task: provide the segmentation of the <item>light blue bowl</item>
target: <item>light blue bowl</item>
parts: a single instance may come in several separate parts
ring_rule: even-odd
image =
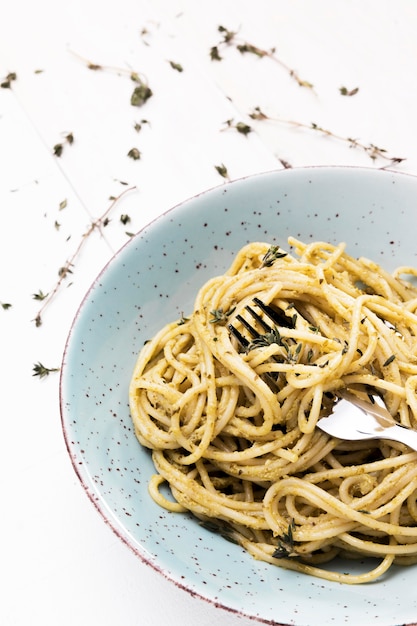
[[[148,495],[147,484],[154,469],[148,452],[140,447],[133,433],[128,406],[128,386],[139,348],[164,324],[190,311],[198,288],[210,277],[223,273],[240,247],[256,239],[285,246],[289,234],[306,241],[346,242],[352,256],[365,255],[390,270],[399,265],[417,265],[417,178],[384,170],[332,167],[314,167],[265,173],[220,186],[187,201],[162,215],[130,240],[104,268],[85,297],[70,332],[63,359],[61,378],[61,412],[64,435],[75,471],[101,515],[137,555],[180,586],[217,605],[251,617],[262,623],[304,626],[325,626],[346,623],[368,626],[371,620],[382,626],[393,626],[417,621],[417,567],[392,568],[386,577],[369,585],[351,586],[327,582],[256,561],[240,548],[205,530],[191,516],[166,512],[157,506]]]

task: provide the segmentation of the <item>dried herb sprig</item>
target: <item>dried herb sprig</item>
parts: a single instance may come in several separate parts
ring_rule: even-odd
[[[273,344],[277,344],[279,346],[284,346],[284,342],[282,338],[278,327],[276,326],[269,331],[253,339],[248,345],[247,350],[248,351],[261,347],[267,347]]]
[[[350,148],[358,148],[362,150],[374,161],[378,159],[382,159],[388,161],[390,165],[398,164],[404,161],[406,158],[389,156],[386,149],[381,148],[372,143],[366,144],[361,142],[354,138],[342,136],[334,132],[315,123],[308,124],[293,120],[274,117],[269,116],[262,111],[258,105],[249,114],[250,119],[258,121],[269,121],[306,130],[318,132],[335,140],[347,143]]]
[[[38,376],[39,378],[43,378],[50,375],[50,373],[57,372],[58,372],[60,368],[50,368],[46,367],[41,363],[39,362],[33,365],[33,376]]]
[[[58,271],[59,278],[53,289],[49,291],[47,295],[43,297],[43,304],[37,313],[33,321],[35,322],[36,327],[42,326],[42,316],[45,310],[57,294],[64,280],[68,274],[72,273],[75,262],[84,245],[94,230],[99,230],[107,224],[109,220],[108,216],[119,200],[127,193],[135,189],[135,187],[130,187],[113,199],[110,205],[106,210],[101,217],[94,221],[92,221],[87,231],[83,234],[77,247],[71,256]],[[37,297],[35,299],[39,300],[41,298]],[[41,290],[37,293],[42,294]]]
[[[210,313],[213,317],[209,320],[210,323],[215,324],[222,324],[226,323],[227,319],[232,315],[235,310],[235,307],[231,307],[228,311],[224,311],[223,308],[213,309],[215,310],[210,311]]]
[[[93,62],[85,58],[74,52],[72,52],[73,55],[86,65],[89,70],[96,71],[101,71],[113,73],[130,78],[136,85],[131,95],[130,100],[130,105],[139,107],[146,103],[153,95],[153,93],[150,87],[147,79],[144,74],[126,68],[122,68],[104,65]]]
[[[289,254],[278,246],[272,245],[267,251],[262,260],[261,267],[268,267],[272,266],[275,261],[288,255]]]
[[[72,132],[68,132],[63,134],[63,141],[60,142],[54,145],[53,150],[54,155],[58,157],[60,157],[64,151],[64,147],[66,144],[71,145],[74,143],[74,135]]]
[[[294,541],[293,532],[295,528],[294,521],[291,521],[286,532],[278,540],[278,544],[275,550],[272,555],[273,557],[278,559],[287,558],[292,558],[300,556],[294,547]]]
[[[350,97],[356,95],[359,91],[359,87],[354,88],[350,89],[344,86],[343,86],[339,88],[340,94],[343,96],[348,96]]]
[[[275,47],[267,50],[246,41],[238,36],[238,32],[230,30],[220,24],[217,31],[223,36],[219,43],[210,49],[210,58],[214,61],[221,61],[223,57],[221,55],[220,50],[233,46],[242,54],[252,54],[260,58],[267,57],[276,63],[288,73],[290,77],[296,81],[299,86],[313,90],[313,84],[301,78],[298,73],[284,62],[277,56]]]
[[[10,72],[1,80],[0,84],[0,88],[9,89],[12,87],[12,83],[17,80],[17,74],[14,72]]]
[[[245,135],[246,136],[253,131],[253,128],[249,125],[244,122],[240,121],[235,123],[234,119],[229,119],[224,122],[225,126],[222,130],[233,129],[234,129],[241,134]]]
[[[230,179],[227,168],[223,163],[220,165],[216,165],[214,166],[216,170],[219,174],[221,176],[225,179],[227,180],[231,180]]]
[[[232,543],[237,545],[241,545],[239,533],[229,524],[225,521],[214,519],[206,519],[199,522],[201,526],[210,532],[218,534],[223,538]]]

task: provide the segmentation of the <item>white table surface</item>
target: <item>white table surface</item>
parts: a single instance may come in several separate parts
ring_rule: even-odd
[[[254,623],[187,594],[141,561],[110,530],[91,504],[73,471],[62,436],[59,409],[59,371],[43,377],[33,375],[37,362],[52,370],[59,368],[68,331],[85,292],[102,267],[127,240],[126,231],[135,232],[165,210],[203,190],[226,183],[215,167],[225,165],[230,180],[283,166],[346,165],[390,168],[417,175],[417,4],[412,0],[259,0],[120,0],[114,4],[95,0],[15,0],[3,9],[0,24],[0,79],[14,72],[17,78],[0,90],[0,294],[1,386],[0,487],[2,504],[0,542],[1,581],[0,625],[16,625],[185,626],[245,626]],[[219,45],[222,61],[211,60],[210,49],[222,41],[219,25],[238,33],[235,37],[265,50],[275,49],[275,59],[237,52],[235,40],[226,48]],[[131,71],[145,76],[154,95],[140,108],[129,104],[133,87]],[[83,240],[82,249],[51,299],[40,301],[33,296],[55,292],[60,272]],[[122,192],[126,192],[111,208],[108,225],[82,239],[93,222],[102,217]],[[393,163],[387,158],[371,159],[364,147],[372,145],[384,150],[384,155],[405,160]],[[273,120],[254,120],[250,116],[256,107]],[[299,85],[283,64],[315,88]],[[234,128],[241,121],[253,130],[245,136]],[[139,150],[142,158],[135,160],[127,155],[133,147]],[[310,128],[313,123],[332,132],[328,135]],[[56,143],[63,146],[61,157],[53,154]],[[39,327],[34,321],[45,303]],[[99,64],[103,69],[92,71],[87,63]],[[131,218],[125,226],[119,218],[124,214]],[[342,96],[341,88],[356,92]]]

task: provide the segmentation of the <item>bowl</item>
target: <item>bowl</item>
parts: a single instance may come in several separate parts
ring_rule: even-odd
[[[353,256],[364,255],[390,270],[400,265],[417,265],[416,224],[417,178],[392,171],[350,167],[313,167],[266,172],[213,188],[174,207],[137,233],[107,264],[85,295],[69,333],[61,367],[60,402],[64,437],[75,470],[88,496],[115,533],[144,561],[184,589],[220,607],[263,623],[320,626],[343,623],[368,624],[371,619],[384,626],[417,622],[417,597],[409,591],[417,586],[417,567],[392,567],[387,576],[371,584],[354,586],[329,582],[256,561],[241,548],[206,530],[190,515],[163,511],[149,496],[147,486],[154,469],[149,452],[140,446],[133,432],[128,403],[129,382],[140,347],[163,325],[191,311],[197,291],[209,278],[224,272],[241,246],[255,240],[286,246],[290,234],[306,242],[317,240],[347,244],[347,252]]]

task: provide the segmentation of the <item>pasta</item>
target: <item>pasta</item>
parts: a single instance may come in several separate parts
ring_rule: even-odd
[[[174,512],[191,511],[203,525],[245,548],[255,559],[322,578],[352,584],[370,582],[385,574],[393,563],[407,565],[417,563],[417,454],[402,444],[382,440],[346,442],[328,436],[316,428],[317,421],[330,406],[334,392],[347,387],[359,394],[380,393],[393,417],[403,425],[417,427],[417,307],[416,269],[405,267],[392,274],[366,258],[355,259],[347,254],[344,243],[337,246],[322,242],[305,243],[289,237],[293,255],[265,243],[251,243],[240,250],[227,272],[208,281],[198,293],[191,316],[167,324],[141,350],[130,382],[129,401],[136,436],[141,444],[151,450],[156,472],[149,485],[151,495],[158,504]],[[246,310],[256,296],[288,317],[289,324],[265,331],[244,350],[230,330],[230,324],[247,336],[238,316],[247,317]],[[336,556],[352,559],[377,558],[364,573],[338,572]]]

